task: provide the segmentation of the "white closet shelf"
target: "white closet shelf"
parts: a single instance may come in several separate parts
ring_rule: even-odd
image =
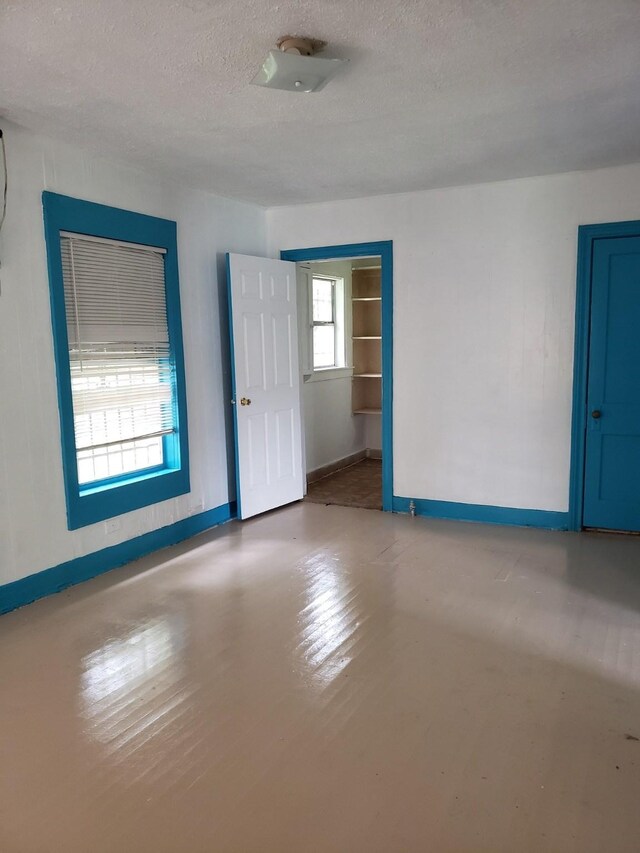
[[[381,301],[382,297],[352,297],[352,301],[357,302],[372,302]]]
[[[382,378],[382,374],[380,373],[361,373],[357,374],[353,374],[353,378]]]

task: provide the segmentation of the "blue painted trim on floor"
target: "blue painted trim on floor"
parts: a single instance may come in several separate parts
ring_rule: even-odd
[[[296,262],[330,260],[341,258],[380,256],[381,260],[382,330],[382,385],[383,391],[381,423],[382,427],[382,453],[383,511],[393,511],[393,310],[393,242],[389,240],[363,243],[284,250],[280,254],[281,259]]]
[[[123,565],[150,553],[177,543],[234,518],[236,514],[235,503],[228,503],[126,541],[64,563],[0,587],[0,614],[5,613],[41,598],[55,593]]]
[[[568,526],[568,513],[562,512],[482,505],[414,498],[415,510],[417,515],[434,518],[493,524],[533,527],[555,530],[566,530]],[[400,513],[408,513],[412,498],[393,496],[393,511]]]
[[[594,241],[598,239],[606,239],[618,237],[640,236],[640,221],[628,221],[579,226],[578,231],[578,247],[574,350],[574,361],[569,502],[568,527],[572,530],[581,530],[583,526],[583,507],[587,412],[587,390],[591,305],[592,261]]]

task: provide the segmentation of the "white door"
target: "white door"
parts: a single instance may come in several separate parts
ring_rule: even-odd
[[[228,254],[228,280],[231,326],[236,445],[238,516],[243,519],[302,498],[303,486],[300,392],[296,299],[296,269],[294,263],[237,254]]]

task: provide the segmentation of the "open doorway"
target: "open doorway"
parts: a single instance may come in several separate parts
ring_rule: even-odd
[[[391,423],[391,243],[376,243],[283,252],[282,259],[297,261],[298,334],[302,380],[301,398],[304,442],[303,458],[306,475],[306,499],[313,502],[378,509],[391,509],[392,494]]]

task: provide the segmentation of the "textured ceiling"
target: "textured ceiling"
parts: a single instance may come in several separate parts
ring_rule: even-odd
[[[640,160],[640,3],[636,0],[279,0],[24,0],[2,4],[0,24],[0,112],[23,126],[146,166],[173,172],[176,178],[218,193],[270,205],[353,197],[613,165]],[[248,85],[268,49],[285,33],[314,36],[329,43],[326,54],[352,60],[321,93],[307,95],[262,89]]]

